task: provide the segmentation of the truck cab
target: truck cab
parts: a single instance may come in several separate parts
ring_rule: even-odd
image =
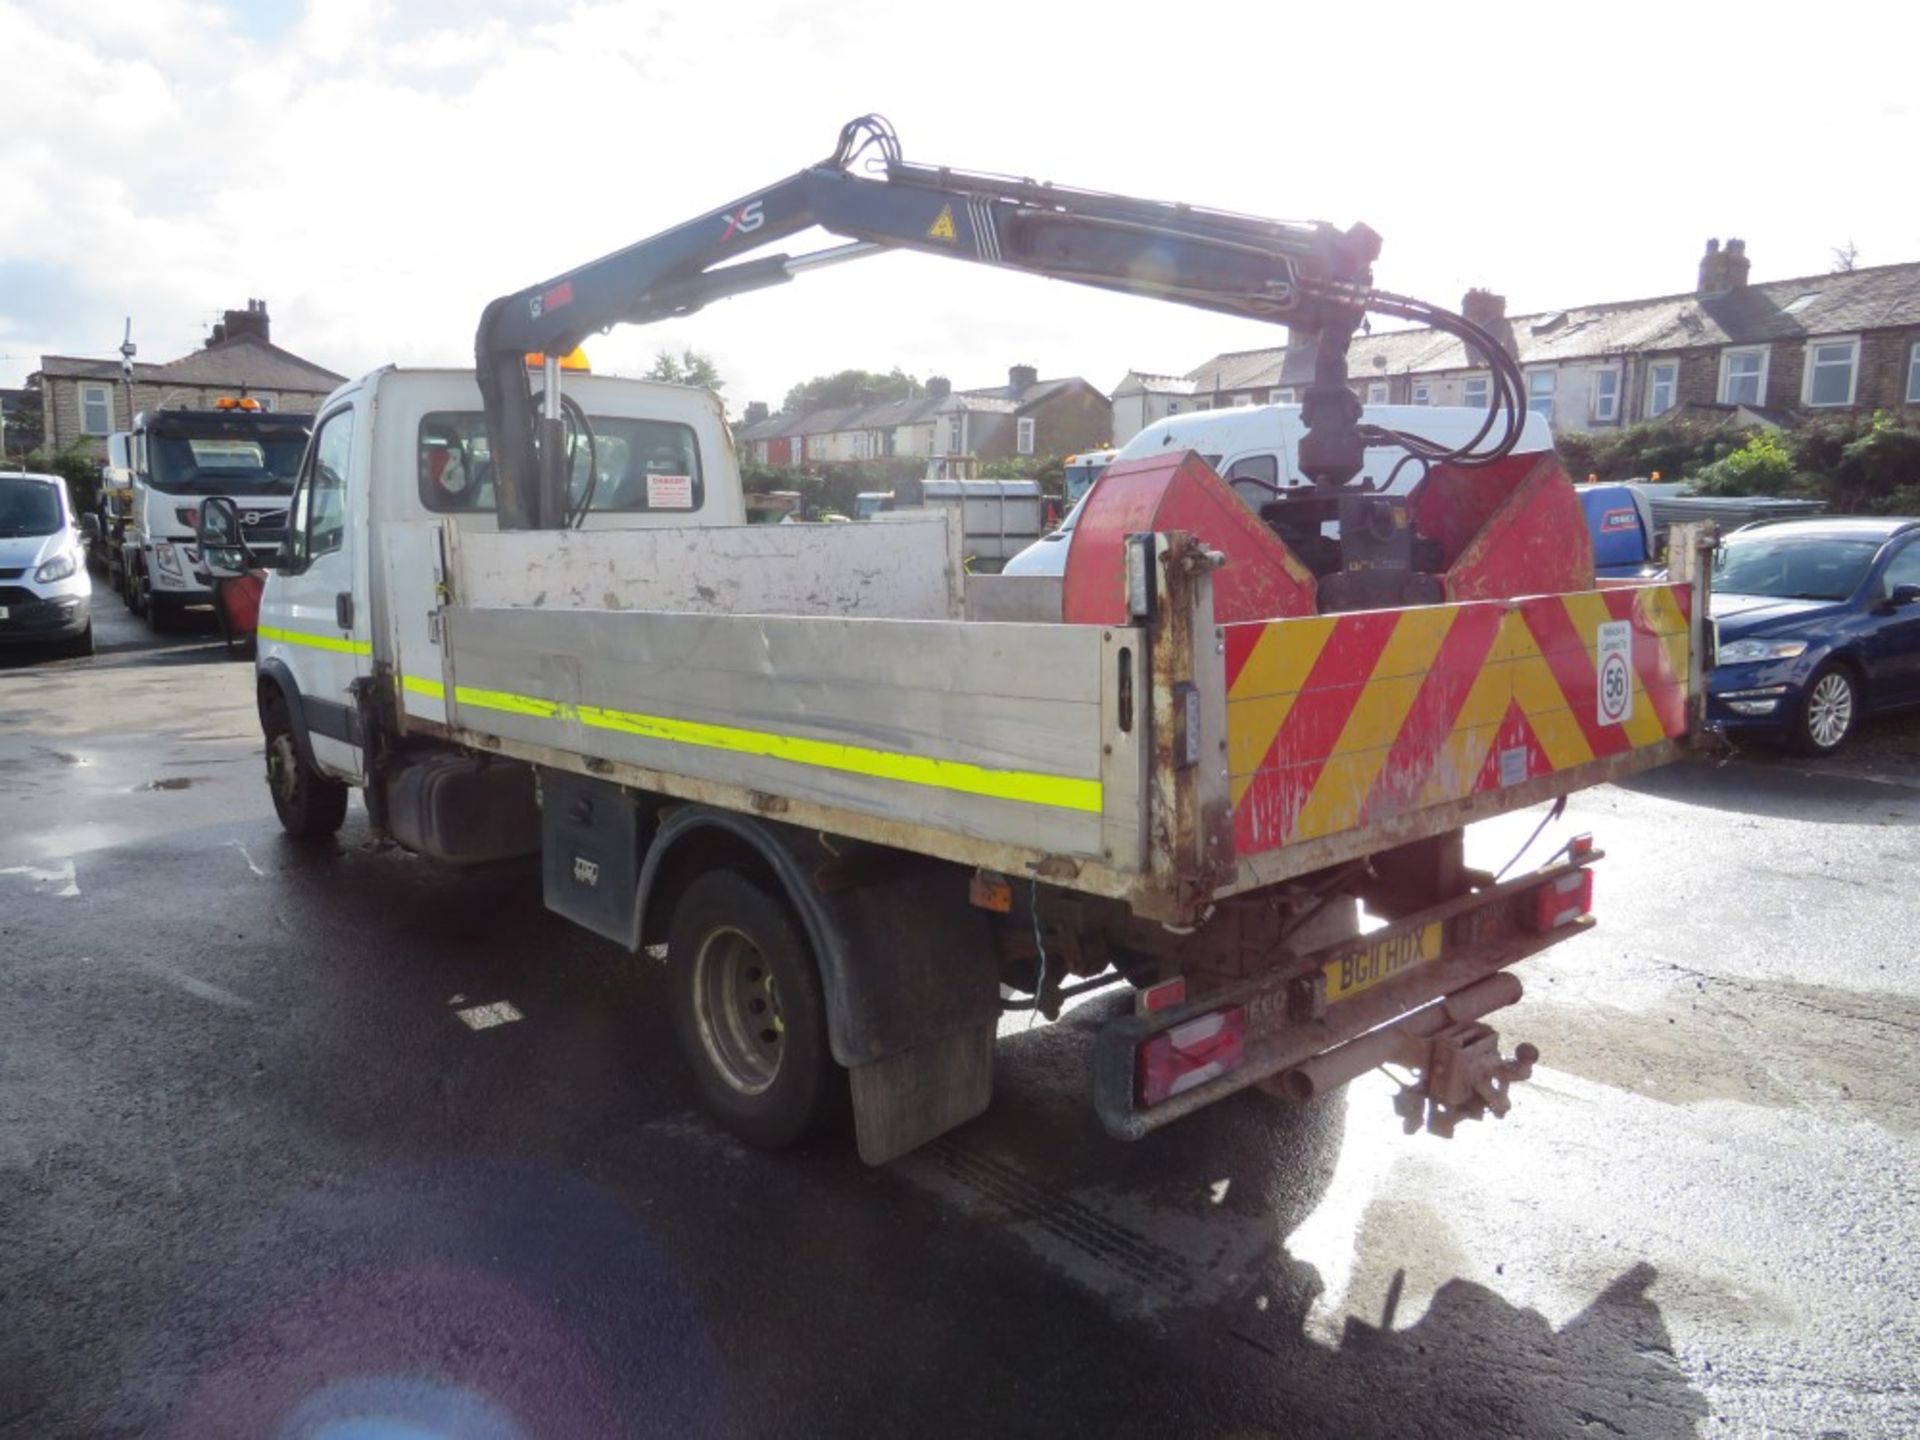
[[[288,502],[308,435],[310,416],[267,412],[245,397],[223,400],[212,410],[163,409],[138,414],[131,430],[110,438],[110,473],[125,480],[130,497],[121,553],[123,593],[129,608],[162,631],[186,608],[212,603],[211,579],[195,542],[202,500],[218,495],[233,499],[249,543],[265,547],[277,546],[285,532]]]
[[[317,772],[348,784],[364,784],[368,765],[355,694],[378,666],[436,650],[435,577],[444,572],[443,521],[457,532],[496,530],[494,482],[480,398],[471,370],[404,370],[390,365],[340,387],[321,406],[292,490],[285,540],[262,594],[258,636],[263,705],[274,688]],[[596,530],[745,524],[746,516],[734,450],[718,402],[708,393],[680,386],[571,374],[566,389],[588,414],[592,435],[573,439],[571,494],[581,507],[577,529]]]

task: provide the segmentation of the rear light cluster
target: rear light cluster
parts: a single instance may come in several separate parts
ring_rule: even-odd
[[[1530,892],[1531,907],[1522,912],[1522,919],[1531,929],[1543,933],[1571,923],[1590,913],[1593,899],[1593,871],[1583,868],[1561,876]]]
[[[1137,1088],[1139,1104],[1152,1107],[1239,1067],[1244,1061],[1245,1010],[1236,1006],[1195,1017],[1148,1039],[1137,1051]]]

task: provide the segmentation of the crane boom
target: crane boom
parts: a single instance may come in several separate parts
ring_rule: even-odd
[[[1317,375],[1306,396],[1306,418],[1319,455],[1317,482],[1339,485],[1360,468],[1359,405],[1346,386],[1345,349],[1365,310],[1379,238],[1362,224],[1343,232],[1325,223],[1294,223],[906,162],[887,123],[871,116],[848,123],[829,159],[647,239],[489,304],[476,337],[476,357],[496,469],[501,524],[509,528],[552,528],[566,524],[567,496],[556,466],[542,474],[526,355],[565,353],[591,334],[621,323],[643,324],[691,313],[714,300],[786,282],[804,270],[897,248],[933,254],[1289,326],[1296,344],[1313,341]],[[850,242],[806,255],[752,253],[815,227]],[[869,151],[876,152],[864,176],[854,163]]]

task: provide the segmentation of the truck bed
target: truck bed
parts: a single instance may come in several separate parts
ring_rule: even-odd
[[[1213,626],[1207,581],[1168,595],[1152,625],[1104,626],[970,620],[945,525],[900,524],[654,531],[637,543],[620,532],[461,534],[450,524],[443,542],[437,654],[395,654],[403,725],[650,790],[1124,900],[1141,916],[1188,920],[1214,898],[1272,883],[1675,758],[1689,728],[1692,596],[1687,586],[1645,585],[1552,596]],[[701,577],[747,570],[757,614]],[[1604,714],[1602,673],[1614,681]]]

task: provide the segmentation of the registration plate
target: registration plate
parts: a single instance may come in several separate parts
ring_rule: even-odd
[[[1434,922],[1415,931],[1388,937],[1360,951],[1328,963],[1324,968],[1326,1002],[1331,1003],[1348,998],[1438,958],[1441,952],[1444,929],[1442,922]]]

